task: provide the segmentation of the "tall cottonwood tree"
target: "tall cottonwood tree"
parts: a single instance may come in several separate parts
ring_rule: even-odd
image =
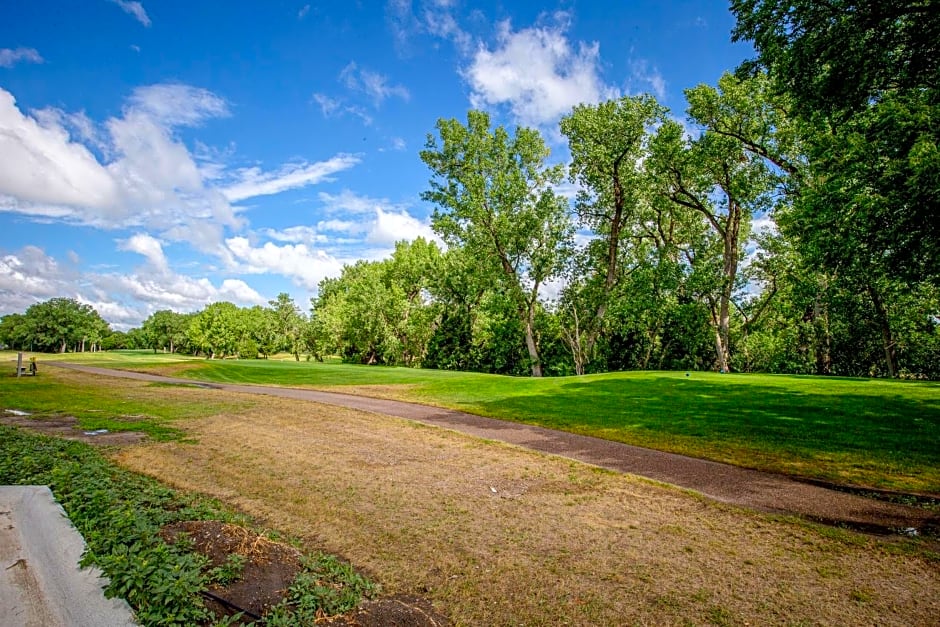
[[[567,323],[563,328],[565,340],[572,352],[577,373],[582,374],[591,356],[614,290],[624,271],[621,250],[627,237],[641,237],[638,226],[649,219],[650,188],[643,163],[648,156],[650,131],[665,120],[667,110],[648,95],[612,100],[594,105],[579,105],[561,121],[561,131],[568,139],[572,159],[569,169],[569,179],[580,187],[576,202],[576,209],[580,224],[599,236],[589,246],[586,257],[587,263],[578,268],[578,273],[588,273],[571,282],[579,287],[580,299],[571,299]],[[588,307],[578,307],[580,300]]]
[[[768,94],[761,79],[742,80],[727,74],[720,79],[718,88],[702,85],[685,92],[690,105],[688,112],[691,121],[703,128],[697,139],[689,139],[680,124],[670,121],[660,127],[655,143],[653,163],[658,175],[660,191],[675,204],[699,215],[715,237],[719,261],[715,288],[704,293],[710,308],[715,335],[717,366],[726,372],[730,366],[731,322],[734,308],[733,297],[739,286],[739,272],[744,243],[748,240],[751,219],[756,214],[765,214],[771,210],[780,187],[782,164],[790,166],[790,162],[775,156],[785,151],[775,149],[773,154],[765,147],[774,146],[780,124],[774,122],[775,108],[767,106]]]
[[[25,327],[22,331],[22,344],[30,346],[31,350],[65,353],[68,349],[84,352],[88,346],[94,351],[103,337],[110,331],[107,324],[92,306],[70,298],[53,298],[46,301],[31,305],[26,311],[22,321]]]
[[[502,126],[491,128],[489,115],[480,111],[469,111],[466,126],[455,119],[440,119],[437,125],[439,140],[431,134],[420,156],[433,173],[429,189],[421,197],[435,204],[432,226],[450,246],[464,247],[479,261],[479,271],[490,274],[515,311],[523,328],[533,376],[541,376],[543,372],[535,329],[535,316],[540,286],[563,271],[573,232],[566,200],[552,190],[563,179],[563,167],[545,164],[550,152],[538,131],[520,126],[512,135]]]

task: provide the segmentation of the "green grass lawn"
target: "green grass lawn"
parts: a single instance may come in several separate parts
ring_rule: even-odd
[[[80,427],[87,430],[106,429],[113,431],[141,431],[158,440],[174,439],[181,433],[172,426],[175,420],[199,417],[225,411],[236,411],[245,407],[247,403],[228,400],[207,399],[197,405],[162,393],[162,384],[155,384],[144,394],[126,394],[103,381],[103,385],[91,387],[77,384],[65,378],[54,376],[55,370],[48,367],[47,362],[56,360],[81,362],[102,367],[128,368],[137,363],[151,363],[140,359],[108,353],[100,353],[79,355],[67,354],[62,356],[38,355],[39,373],[36,377],[27,376],[19,378],[15,376],[15,353],[0,353],[0,413],[5,409],[25,410],[38,417],[66,414],[77,418]]]
[[[612,373],[579,377],[534,379],[467,373],[270,360],[190,360],[179,362],[180,375],[205,381],[329,388],[344,386],[400,386],[383,389],[381,393],[484,415],[529,423],[756,468],[863,486],[940,494],[940,383],[774,375],[654,372]],[[80,358],[104,366],[138,369],[174,368],[175,356],[123,352]]]

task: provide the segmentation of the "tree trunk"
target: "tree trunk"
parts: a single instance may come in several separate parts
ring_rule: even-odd
[[[716,336],[716,346],[719,368],[721,372],[729,372],[730,350],[730,305],[735,279],[737,274],[739,234],[742,211],[740,207],[729,199],[729,211],[723,236],[723,264],[722,283],[718,310]]]
[[[526,345],[531,363],[532,377],[543,377],[542,368],[534,335],[534,314],[535,302],[534,298],[527,304],[527,310],[525,314],[525,335]]]
[[[829,321],[828,304],[822,301],[820,292],[818,292],[814,301],[813,317],[814,315],[813,326],[815,331],[816,375],[827,375],[831,374],[831,337],[829,329]],[[822,290],[827,289],[824,283]]]
[[[895,344],[886,309],[880,295],[872,285],[868,285],[867,289],[874,305],[876,314],[877,322],[881,330],[888,374],[890,378],[897,378],[897,362]]]

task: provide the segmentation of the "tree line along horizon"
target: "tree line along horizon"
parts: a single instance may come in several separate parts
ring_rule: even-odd
[[[926,0],[888,0],[883,3],[735,0],[730,5],[737,19],[732,39],[753,41],[758,56],[711,84],[687,89],[684,123],[648,94],[577,106],[559,122],[570,151],[569,164],[548,164],[549,150],[538,129],[494,127],[485,111],[468,111],[466,122],[441,118],[420,156],[432,174],[422,198],[433,204],[432,227],[448,248],[421,239],[398,243],[390,259],[345,265],[339,277],[321,280],[307,316],[285,292],[261,308],[218,302],[190,315],[158,310],[137,329],[114,334],[92,308],[70,299],[53,299],[0,319],[0,343],[23,349],[148,348],[214,356],[266,357],[280,351],[317,358],[339,354],[345,361],[540,376],[636,369],[677,369],[868,376],[940,378],[940,16]],[[556,190],[566,175],[579,191],[572,204]],[[539,296],[547,284],[564,285],[555,300]],[[755,218],[771,227],[754,229]]]

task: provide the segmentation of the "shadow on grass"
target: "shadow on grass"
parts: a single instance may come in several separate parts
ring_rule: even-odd
[[[867,381],[789,377],[778,384],[760,383],[767,377],[727,376],[690,377],[668,373],[633,377],[567,380],[549,390],[519,389],[519,394],[473,402],[467,405],[487,414],[630,443],[666,443],[665,449],[688,453],[688,441],[699,441],[703,448],[701,456],[714,458],[716,449],[745,449],[774,456],[857,465],[873,464],[890,473],[915,474],[940,469],[940,386],[933,384],[878,382],[866,389]],[[682,446],[668,447],[669,438],[686,441]],[[932,491],[940,491],[936,482]]]

